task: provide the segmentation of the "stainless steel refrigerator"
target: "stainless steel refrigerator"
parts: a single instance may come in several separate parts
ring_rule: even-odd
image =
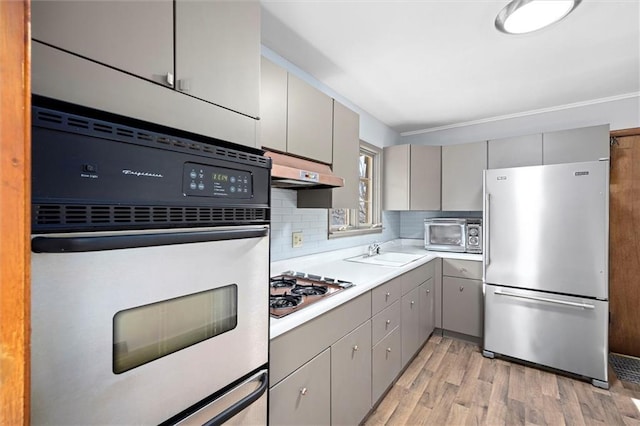
[[[607,360],[608,354],[608,321],[609,161],[590,162],[485,170],[484,175],[484,304],[485,311],[483,356],[492,357],[499,354],[576,374],[590,379],[595,386],[608,388]]]

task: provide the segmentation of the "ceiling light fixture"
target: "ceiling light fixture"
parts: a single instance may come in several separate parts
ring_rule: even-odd
[[[500,31],[509,34],[522,34],[536,31],[561,20],[576,8],[580,4],[581,0],[513,0],[502,9],[495,19],[495,27]]]

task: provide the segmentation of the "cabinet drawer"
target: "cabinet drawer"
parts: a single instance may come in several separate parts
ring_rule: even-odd
[[[372,290],[372,314],[374,315],[391,305],[400,298],[401,286],[402,277],[398,277],[387,282],[377,287]]]
[[[358,326],[371,318],[371,292],[367,292],[354,299],[270,341],[270,383],[275,384],[319,353],[330,346]]]
[[[426,264],[420,266],[408,272],[401,276],[402,282],[402,293],[403,295],[407,293],[417,287],[421,284],[434,276],[435,265],[435,261],[431,261]]]
[[[475,279],[482,280],[482,262],[456,259],[443,259],[443,275],[448,276],[462,278]]]
[[[374,346],[383,338],[396,327],[400,325],[400,303],[397,299],[393,304],[373,317],[372,322],[372,343]]]
[[[477,337],[481,337],[483,330],[483,306],[482,281],[449,277],[443,277],[443,329],[452,331]]]
[[[383,340],[373,347],[372,352],[373,373],[372,382],[372,401],[374,405],[385,391],[391,384],[401,370],[401,343],[400,328],[396,328],[386,337]]]
[[[330,349],[327,349],[271,389],[269,396],[269,424],[274,425],[309,425],[330,424]]]

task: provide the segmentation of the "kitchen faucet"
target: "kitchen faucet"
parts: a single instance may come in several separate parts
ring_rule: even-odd
[[[376,254],[380,254],[380,244],[376,242],[373,242],[372,244],[368,246],[368,256],[372,256]]]

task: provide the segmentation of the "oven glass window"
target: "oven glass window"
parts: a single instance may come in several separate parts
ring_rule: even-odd
[[[439,225],[431,225],[430,234],[430,244],[453,245],[457,246],[464,245],[463,238],[463,226]]]
[[[227,286],[125,310],[116,313],[113,320],[113,370],[116,375],[231,330],[237,326],[237,285],[233,284]]]

